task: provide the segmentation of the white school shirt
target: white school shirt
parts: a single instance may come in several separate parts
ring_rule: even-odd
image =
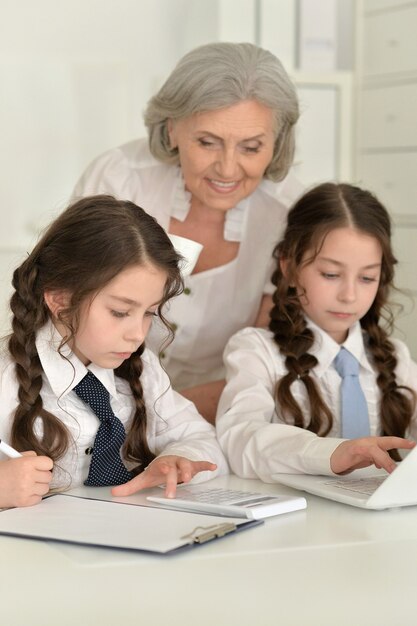
[[[216,424],[218,437],[233,472],[243,477],[261,479],[266,482],[274,482],[276,473],[299,473],[333,475],[330,465],[331,454],[344,439],[340,438],[341,430],[341,413],[340,398],[341,378],[332,364],[341,346],[313,323],[308,322],[315,335],[315,341],[310,351],[319,362],[310,372],[334,418],[333,426],[327,437],[319,437],[315,434],[285,422],[275,404],[274,393],[277,380],[287,373],[283,357],[273,339],[273,335],[269,330],[250,328],[240,331],[229,341],[224,353],[227,383],[219,403]],[[343,346],[357,358],[360,364],[359,378],[368,406],[371,435],[379,435],[379,410],[380,392],[377,386],[375,372],[367,355],[361,328],[358,321],[351,329]],[[412,361],[405,343],[392,339],[398,360],[397,381],[417,391],[417,365]],[[291,391],[302,409],[308,415],[308,396],[303,382],[298,380],[292,384]],[[417,441],[416,413],[408,435]]]
[[[73,390],[89,370],[97,377],[109,392],[112,410],[128,430],[134,413],[134,404],[129,385],[126,381],[115,376],[113,369],[105,369],[92,364],[87,367],[67,348],[61,351],[67,356],[66,360],[58,353],[57,348],[62,338],[51,323],[47,323],[37,334],[36,345],[43,369],[43,384],[41,392],[44,408],[59,418],[67,428],[71,436],[69,449],[54,467],[51,487],[65,488],[79,486],[87,479],[91,457],[86,451],[93,446],[100,421],[88,405],[83,402]],[[194,482],[199,482],[228,471],[227,465],[215,436],[214,428],[198,414],[193,404],[171,389],[168,378],[152,351],[146,350],[142,356],[143,368],[141,379],[147,413],[147,439],[150,450],[157,455],[178,455],[194,460],[207,460],[217,464],[218,468],[215,472],[202,472],[196,475]],[[0,439],[9,442],[13,415],[18,403],[17,396],[18,387],[15,375],[15,367],[7,351],[3,349],[0,359]],[[41,434],[41,419],[35,425],[35,432]],[[8,458],[0,453],[1,460]],[[126,464],[129,469],[133,466]]]
[[[163,362],[175,389],[181,389],[224,377],[222,353],[229,338],[240,329],[254,324],[263,294],[272,292],[270,281],[273,264],[271,254],[284,229],[288,209],[302,191],[302,187],[293,175],[289,174],[281,183],[263,180],[254,193],[226,213],[224,236],[226,240],[240,242],[238,256],[228,264],[186,277],[184,293],[168,302],[165,316],[175,327],[175,340],[163,353]],[[171,216],[183,222],[189,212],[191,195],[185,188],[180,167],[159,162],[150,154],[147,139],[140,139],[109,151],[99,157],[88,167],[75,188],[73,199],[96,193],[109,193],[121,199],[133,201],[155,217],[162,227],[167,231]],[[166,329],[155,323],[147,338],[146,345],[157,353],[166,335]]]

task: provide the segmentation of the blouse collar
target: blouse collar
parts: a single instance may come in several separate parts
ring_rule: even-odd
[[[337,354],[342,346],[354,355],[362,367],[372,372],[373,370],[370,362],[367,356],[364,340],[364,333],[358,320],[349,330],[348,336],[342,345],[338,344],[332,337],[313,322],[307,318],[308,327],[314,332],[315,340],[310,352],[317,358],[318,362],[314,369],[316,373],[319,377],[323,375],[327,369],[331,366]]]

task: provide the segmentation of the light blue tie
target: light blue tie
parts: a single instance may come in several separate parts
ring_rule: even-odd
[[[336,370],[342,378],[341,393],[342,423],[342,437],[350,439],[369,436],[370,432],[367,403],[359,382],[359,362],[349,351],[342,347],[333,362]]]

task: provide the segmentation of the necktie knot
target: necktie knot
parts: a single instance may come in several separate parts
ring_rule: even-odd
[[[73,388],[76,393],[85,403],[89,405],[100,420],[110,419],[113,415],[110,403],[110,394],[101,382],[92,372],[88,371],[87,375]]]
[[[349,352],[349,351],[342,347],[337,355],[334,360],[335,369],[339,374],[343,379],[347,376],[359,376],[359,363],[355,356]]]

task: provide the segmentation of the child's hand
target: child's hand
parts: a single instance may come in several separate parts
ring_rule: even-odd
[[[0,507],[17,507],[30,506],[38,503],[49,490],[49,484],[52,478],[53,461],[49,458],[45,456],[37,456],[35,452],[24,452],[22,457],[10,459],[0,462]]]
[[[115,496],[128,496],[142,489],[156,486],[166,483],[165,495],[172,498],[175,497],[177,484],[180,482],[188,483],[198,472],[205,471],[214,471],[217,466],[213,463],[205,461],[192,461],[184,457],[169,455],[158,457],[140,474],[125,484],[112,488],[111,493]]]
[[[374,465],[378,468],[384,468],[389,474],[396,468],[396,464],[390,456],[387,451],[394,448],[403,449],[411,449],[416,445],[414,441],[392,436],[385,436],[383,437],[367,437],[345,441],[336,448],[330,458],[330,464],[332,471],[338,474],[369,466]]]

